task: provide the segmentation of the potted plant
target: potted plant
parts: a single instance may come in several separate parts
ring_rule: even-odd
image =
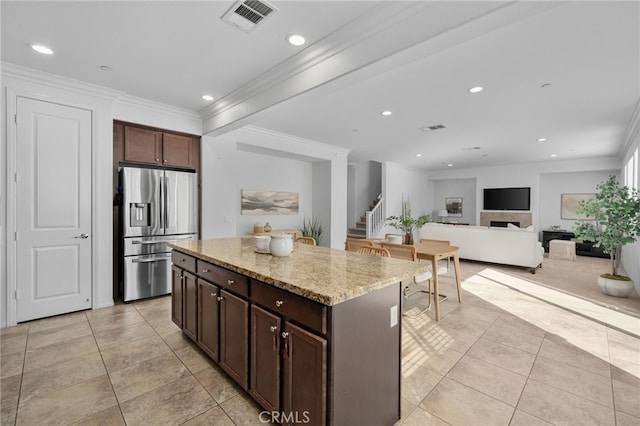
[[[402,231],[405,235],[404,240],[404,244],[413,244],[413,230],[416,228],[421,228],[425,224],[431,221],[431,216],[427,214],[414,218],[407,214],[403,214],[400,216],[391,216],[386,219],[386,224],[391,226]]]
[[[307,237],[311,237],[315,239],[317,244],[320,244],[323,232],[323,227],[321,222],[316,218],[312,220],[305,218],[303,221],[303,226],[301,230],[301,235]]]
[[[633,283],[629,277],[618,274],[622,246],[635,242],[640,234],[640,198],[637,190],[619,185],[615,176],[610,176],[607,180],[600,183],[596,186],[597,193],[593,199],[581,201],[576,213],[585,215],[590,221],[577,222],[577,226],[574,232],[577,238],[593,242],[595,247],[600,247],[611,256],[611,268],[610,273],[602,274],[598,279],[598,284],[605,294],[618,297],[627,297],[633,288]]]

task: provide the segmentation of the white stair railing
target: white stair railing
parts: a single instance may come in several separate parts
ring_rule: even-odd
[[[382,228],[385,223],[385,218],[384,216],[385,212],[384,199],[379,196],[377,204],[371,210],[366,212],[366,238],[374,238]]]

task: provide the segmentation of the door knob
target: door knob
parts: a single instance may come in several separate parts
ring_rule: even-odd
[[[83,233],[79,236],[73,237],[76,238],[86,239],[90,236],[87,234]]]

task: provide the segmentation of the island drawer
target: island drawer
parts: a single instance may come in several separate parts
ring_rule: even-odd
[[[173,250],[171,254],[172,263],[178,267],[193,273],[196,273],[196,259],[193,257],[180,252]]]
[[[227,290],[238,295],[248,298],[249,294],[249,281],[248,277],[239,274],[221,267],[201,260],[197,260],[197,270],[196,274],[202,278]]]
[[[322,334],[326,334],[327,322],[327,307],[319,303],[255,280],[252,280],[251,289],[251,298],[252,302],[260,305],[270,310]]]

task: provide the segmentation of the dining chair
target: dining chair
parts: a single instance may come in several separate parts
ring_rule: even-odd
[[[295,239],[295,243],[296,242],[304,244],[316,246],[317,244],[316,240],[312,237],[306,237],[302,236],[304,237],[298,237]]]
[[[373,245],[371,241],[365,239],[351,238],[346,238],[345,245],[345,250],[356,252],[359,247],[366,246],[371,246]]]
[[[403,296],[407,298],[417,293],[426,293],[428,296],[428,302],[426,307],[416,314],[409,314],[403,311],[402,315],[407,317],[414,318],[424,313],[431,308],[431,288],[430,284],[432,276],[433,276],[431,270],[429,270],[413,277],[414,283],[419,287],[411,292],[408,285],[403,288]],[[391,257],[413,261],[419,261],[417,257],[417,251],[415,246],[402,244],[388,243],[382,242],[381,246],[389,251]],[[427,282],[427,289],[419,288],[424,286]]]
[[[383,257],[391,257],[391,256],[388,250],[384,248],[380,247],[370,246],[362,246],[358,248],[356,252],[358,253],[375,255]]]
[[[420,243],[439,244],[447,246],[451,245],[450,241],[446,240],[428,239],[427,239],[421,238],[423,239],[419,239]],[[451,263],[451,257],[446,258],[446,269],[445,269],[439,265],[438,266],[438,272],[439,274],[446,273],[450,269]],[[445,262],[445,260],[442,261]]]

